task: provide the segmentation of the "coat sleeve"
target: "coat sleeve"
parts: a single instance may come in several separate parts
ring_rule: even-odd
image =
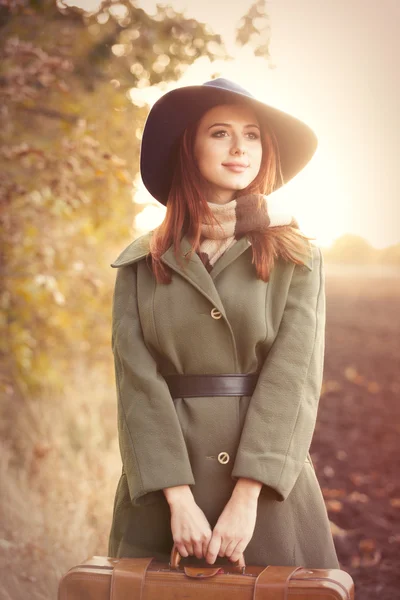
[[[123,469],[126,474],[131,502],[137,506],[153,503],[163,488],[186,484],[193,485],[194,479],[183,435],[172,398],[165,380],[157,371],[157,365],[145,344],[138,312],[136,264],[118,268],[113,299],[112,322],[112,347],[114,358],[117,395],[118,433]]]
[[[283,501],[288,497],[306,461],[314,431],[322,382],[325,345],[325,330],[326,312],[324,267],[321,249],[313,246],[313,270],[308,270],[303,266],[295,265],[280,326],[273,344],[265,360],[255,389],[250,401],[231,475],[233,479],[244,477],[259,481],[275,490],[278,494],[277,499]]]

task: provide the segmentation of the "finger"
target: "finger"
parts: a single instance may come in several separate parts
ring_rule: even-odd
[[[236,540],[228,540],[228,544],[227,544],[225,552],[225,556],[229,557],[230,558],[234,551],[238,543],[238,541]]]
[[[179,542],[175,542],[175,545],[181,557],[187,557],[188,555],[188,553],[185,546],[183,542],[177,543]]]
[[[212,533],[210,531],[210,533],[207,537],[203,542],[202,547],[203,557],[206,557],[208,550],[209,545],[212,537]]]
[[[219,554],[220,557],[226,556],[226,551],[228,547],[231,542],[229,538],[222,538],[221,543]]]
[[[203,545],[201,541],[198,541],[193,543],[193,547],[195,556],[199,559],[201,559],[203,555]]]
[[[189,555],[193,556],[194,552],[193,545],[191,542],[186,542],[185,545],[187,551]]]
[[[209,542],[204,542],[202,548],[203,557],[206,557],[207,555],[208,548],[209,544]]]
[[[240,542],[239,542],[235,548],[230,558],[230,559],[232,562],[236,562],[240,558],[244,551],[247,545],[246,543]]]
[[[221,541],[221,536],[215,534],[214,533],[209,544],[206,556],[206,560],[209,564],[213,564],[215,561],[217,556],[220,549]]]

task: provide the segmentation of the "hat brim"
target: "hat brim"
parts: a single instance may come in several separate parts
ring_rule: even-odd
[[[277,141],[284,183],[288,182],[305,167],[315,153],[318,143],[317,137],[312,129],[302,121],[293,116],[274,107],[266,104],[247,94],[206,85],[197,85],[174,89],[161,97],[153,106],[147,118],[143,132],[140,156],[140,169],[143,182],[150,194],[160,202],[166,205],[172,181],[176,158],[177,143],[187,126],[200,118],[207,110],[217,105],[242,100],[255,110],[259,119],[272,131]],[[283,184],[278,180],[274,190],[278,189]]]

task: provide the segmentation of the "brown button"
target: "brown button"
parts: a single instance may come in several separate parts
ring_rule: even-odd
[[[230,458],[228,453],[226,452],[220,452],[218,456],[218,461],[222,464],[226,464],[229,462]]]
[[[222,316],[221,312],[215,308],[214,307],[211,311],[211,316],[215,319],[220,319]]]

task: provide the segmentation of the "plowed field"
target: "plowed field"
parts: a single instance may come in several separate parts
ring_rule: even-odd
[[[362,600],[394,600],[400,597],[400,294],[400,272],[390,268],[369,270],[365,268],[337,267],[326,264],[327,321],[324,380],[317,425],[311,449],[312,456],[327,505],[341,567],[353,576],[356,586],[356,598]]]

